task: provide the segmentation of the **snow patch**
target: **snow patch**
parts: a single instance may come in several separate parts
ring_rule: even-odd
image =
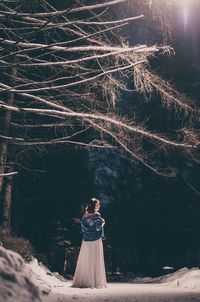
[[[65,283],[68,280],[66,279],[58,274],[59,273],[52,272],[41,263],[38,263],[37,259],[35,259],[27,265],[29,266],[29,267],[33,275],[32,277],[34,281],[34,283],[38,285],[39,286],[42,293],[47,294],[50,292],[53,287],[62,287]]]
[[[161,283],[166,283],[166,285],[171,286],[177,286],[192,289],[200,290],[200,269],[198,268],[193,268],[189,269],[185,267],[184,267],[175,272],[162,276],[154,278],[148,277],[143,277],[131,278],[126,281],[130,283],[143,284],[147,284],[154,283],[152,284]]]
[[[200,290],[200,269],[198,268],[193,268],[191,269],[184,269],[180,270],[182,274],[180,277],[175,279],[176,285],[177,285],[181,287],[192,289]]]
[[[25,263],[21,256],[0,246],[0,302],[56,302],[60,301],[67,302],[78,301],[101,302],[106,301],[129,302],[134,301],[151,302],[162,301],[167,297],[166,301],[173,302],[183,302],[199,301],[200,283],[200,268],[194,268],[191,269],[183,268],[173,273],[156,278],[129,278],[126,282],[114,283],[109,283],[108,288],[100,290],[84,289],[71,288],[71,281],[67,280],[55,273],[50,272],[47,268],[35,259],[29,264]],[[43,292],[47,295],[42,295]]]
[[[188,273],[182,277],[179,281],[178,285],[182,287],[185,287],[193,289],[199,289],[200,291],[200,274],[199,270],[193,270],[193,271]]]
[[[32,275],[29,268],[25,263],[21,256],[16,253],[6,249],[0,246],[0,302],[17,302],[15,301],[25,302],[40,301],[40,291],[38,287],[34,283],[32,279]]]

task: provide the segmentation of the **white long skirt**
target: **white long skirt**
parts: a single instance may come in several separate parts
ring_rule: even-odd
[[[81,247],[75,272],[73,280],[72,287],[85,288],[100,288],[107,287],[104,258],[102,238],[94,241],[82,241]]]

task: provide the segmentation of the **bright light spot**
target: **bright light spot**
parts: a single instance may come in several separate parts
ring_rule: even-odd
[[[186,29],[188,25],[190,14],[191,4],[191,0],[178,0],[176,1],[180,3],[179,4],[181,7],[182,12],[181,12],[183,20],[183,25],[185,30]]]
[[[189,10],[187,6],[186,5],[183,9],[183,20],[184,28],[186,28],[188,24],[189,14]]]

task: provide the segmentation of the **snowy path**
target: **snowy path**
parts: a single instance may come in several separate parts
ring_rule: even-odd
[[[32,272],[32,277],[40,289],[49,294],[42,297],[42,302],[119,302],[200,302],[200,268],[187,269],[189,268],[183,268],[173,273],[155,278],[137,278],[133,279],[133,283],[108,283],[108,288],[102,289],[92,289],[88,288],[84,289],[75,288],[71,287],[72,282],[63,278],[63,281],[58,274],[50,272],[46,267],[40,264],[36,260],[29,264]]]
[[[35,259],[28,264],[24,262],[21,256],[0,246],[0,302],[80,302],[168,302],[200,302],[200,268],[183,268],[173,273],[155,278],[146,277],[133,279],[131,283],[108,283],[108,288],[104,289],[79,289],[71,287],[72,282],[65,279],[57,273],[49,271],[45,266],[41,264]]]
[[[90,302],[109,302],[107,301],[116,302],[195,302],[200,301],[200,291],[183,288],[180,288],[176,286],[170,286],[166,284],[141,284],[119,283],[109,283],[108,288],[104,289],[77,289],[71,287],[71,282],[67,280],[63,285],[59,284],[54,286],[50,294],[42,302],[73,302],[77,301]]]

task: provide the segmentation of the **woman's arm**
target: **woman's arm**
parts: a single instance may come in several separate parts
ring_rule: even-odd
[[[94,220],[96,225],[96,230],[99,231],[100,231],[105,224],[105,220],[103,219],[99,213],[94,216]]]

